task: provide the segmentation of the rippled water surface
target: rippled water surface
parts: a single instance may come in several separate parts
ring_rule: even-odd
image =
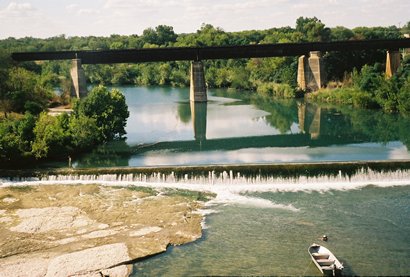
[[[204,239],[185,246],[173,247],[166,253],[134,265],[134,276],[187,276],[210,275],[320,275],[311,261],[306,249],[312,242],[323,243],[345,264],[345,275],[410,275],[410,269],[410,186],[384,188],[369,186],[362,189],[297,192],[255,192],[245,195],[253,199],[263,199],[278,204],[277,208],[268,208],[257,201],[238,202],[227,205],[220,204],[212,208],[218,213],[208,216],[206,223],[208,227],[204,232]],[[329,242],[322,242],[317,239],[323,234],[328,234]]]

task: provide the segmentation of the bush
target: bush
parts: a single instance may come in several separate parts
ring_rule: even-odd
[[[296,97],[296,91],[290,85],[286,84],[281,84],[270,82],[268,83],[262,83],[257,86],[257,92],[261,95],[265,97],[282,98],[287,99]]]
[[[354,88],[340,88],[336,89],[324,89],[317,92],[308,94],[308,98],[317,101],[326,103],[330,103],[347,105],[351,105],[355,107],[362,108],[378,108],[380,107],[375,100],[373,95],[371,93]]]
[[[374,94],[375,91],[380,85],[383,80],[383,76],[381,74],[379,70],[379,66],[376,64],[374,67],[366,65],[361,69],[360,74],[355,70],[352,75],[353,85],[360,90],[372,93]]]
[[[51,116],[46,113],[41,113],[34,129],[35,140],[33,141],[32,148],[32,153],[37,159],[49,157],[57,157],[65,155],[69,152],[68,145],[69,147],[69,135],[68,131],[65,127],[64,121],[64,117],[62,116],[55,117]]]
[[[409,76],[402,87],[401,88],[398,95],[398,110],[403,114],[410,114],[410,76]]]

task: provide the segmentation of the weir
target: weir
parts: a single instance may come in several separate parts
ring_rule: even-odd
[[[256,196],[249,195],[249,193],[268,192],[318,192],[354,190],[370,186],[383,187],[410,187],[410,161],[403,162],[337,163],[270,165],[232,166],[181,167],[159,168],[122,168],[92,169],[54,170],[46,174],[37,172],[37,176],[4,177],[0,177],[0,188],[33,186],[40,185],[78,185],[95,184],[112,187],[146,187],[161,191],[174,190],[184,190],[197,192],[199,198],[201,193],[214,194],[213,199],[206,204],[212,206],[218,204],[228,205],[233,203],[250,207],[284,209],[289,211],[298,212],[299,208],[289,204],[282,204]]]
[[[272,179],[284,180],[297,179],[301,177],[308,178],[335,177],[339,179],[343,177],[350,180],[354,176],[359,176],[369,172],[390,176],[397,174],[397,178],[403,178],[410,181],[410,160],[399,160],[397,161],[372,161],[305,163],[271,164],[227,165],[190,166],[154,167],[129,167],[95,168],[73,168],[49,169],[39,170],[35,169],[19,170],[3,170],[0,174],[0,185],[5,182],[44,181],[72,180],[85,181],[149,181],[169,180],[176,181],[184,181],[206,180],[206,183],[215,178],[227,179],[250,180],[274,180]]]
[[[219,173],[212,171],[204,172],[200,175],[192,175],[186,174],[181,176],[173,172],[166,174],[160,172],[149,174],[142,173],[87,175],[51,175],[33,178],[20,178],[19,180],[6,178],[0,179],[0,188],[7,187],[38,185],[71,185],[94,184],[124,187],[132,186],[143,187],[149,187],[157,189],[180,189],[215,194],[215,198],[210,203],[234,203],[261,206],[272,208],[284,208],[298,211],[296,207],[279,205],[267,200],[242,195],[243,193],[256,192],[283,192],[314,191],[323,192],[333,190],[347,190],[363,188],[370,185],[380,187],[410,186],[410,170],[378,171],[363,168],[352,175],[348,175],[340,169],[336,175],[325,175],[311,176],[303,175],[291,177],[282,177],[258,174],[251,176],[230,170]]]

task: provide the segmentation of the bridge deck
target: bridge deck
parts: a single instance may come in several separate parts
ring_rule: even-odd
[[[116,50],[86,51],[67,51],[45,52],[17,52],[12,54],[12,58],[17,61],[56,60],[63,60],[79,58],[83,64],[96,64],[129,63],[194,60],[252,58],[265,57],[296,56],[307,54],[311,51],[348,51],[372,49],[379,49],[396,50],[400,48],[410,48],[410,39],[392,39],[388,40],[361,40],[326,42],[294,43],[270,44],[264,44],[240,46],[191,47],[138,49]]]

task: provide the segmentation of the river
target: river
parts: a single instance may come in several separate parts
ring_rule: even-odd
[[[387,180],[378,183],[364,172],[359,186],[344,180],[326,185],[298,182],[276,187],[267,183],[263,188],[247,184],[245,189],[233,193],[235,187],[227,188],[230,182],[218,184],[223,188],[218,194],[218,199],[209,206],[202,240],[184,246],[172,247],[165,253],[135,264],[133,275],[138,276],[247,275],[319,275],[318,271],[310,261],[307,251],[308,246],[325,233],[329,238],[329,242],[322,242],[337,255],[344,264],[346,275],[410,275],[410,181],[407,176],[400,184]],[[388,115],[375,111],[357,110],[347,107],[320,106],[295,100],[268,100],[246,93],[237,93],[224,90],[210,90],[208,103],[196,104],[189,103],[188,89],[164,88],[122,87],[130,112],[127,127],[127,140],[106,145],[74,161],[74,167],[88,167],[184,165],[284,163],[410,159],[410,120],[396,115]]]
[[[213,208],[217,213],[208,216],[206,223],[208,227],[204,232],[202,240],[180,247],[173,247],[165,253],[134,265],[134,276],[245,276],[258,275],[270,276],[321,275],[310,260],[307,250],[309,245],[314,242],[323,244],[328,248],[344,263],[344,275],[381,276],[404,276],[410,273],[410,201],[410,181],[408,186],[384,188],[369,186],[360,189],[315,191],[311,190],[294,192],[286,191],[249,193],[244,195],[255,198],[255,202],[248,201],[219,205]],[[264,199],[275,203],[276,207],[269,207],[257,199]],[[328,235],[329,241],[321,242],[318,238],[324,234]]]
[[[410,120],[396,115],[387,115],[377,111],[359,110],[344,108],[321,107],[313,104],[288,100],[269,100],[258,97],[246,92],[238,93],[221,90],[209,90],[209,103],[190,104],[188,89],[156,87],[151,88],[141,87],[120,87],[125,95],[130,114],[126,128],[128,140],[105,145],[73,162],[75,167],[147,166],[176,165],[278,163],[337,161],[410,159],[410,127]]]

